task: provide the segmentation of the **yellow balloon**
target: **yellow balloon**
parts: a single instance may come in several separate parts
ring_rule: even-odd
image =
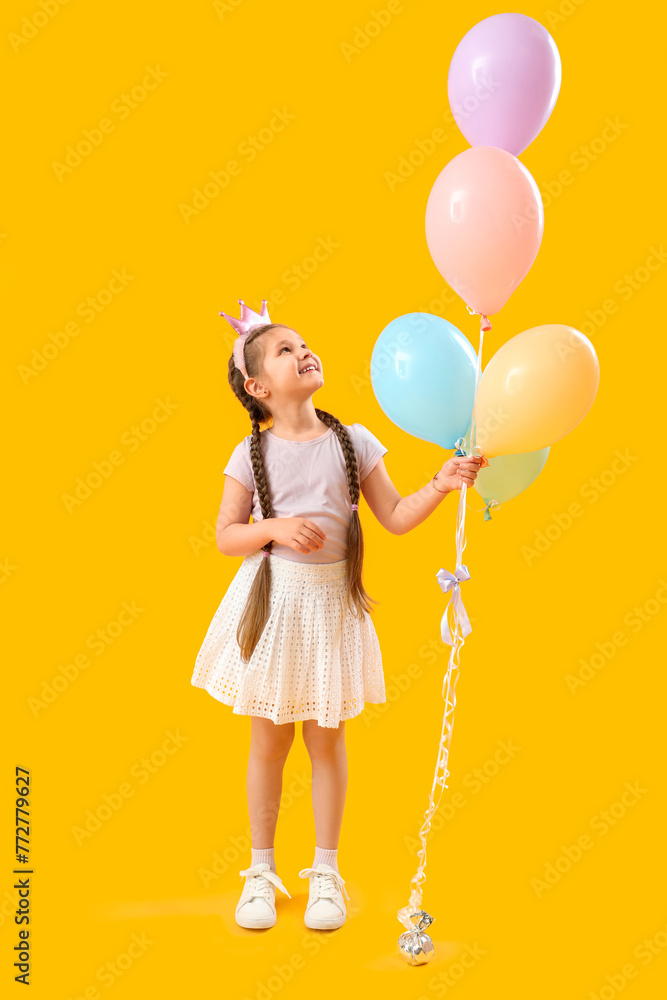
[[[592,405],[599,385],[599,362],[592,343],[584,334],[572,327],[558,324],[546,324],[522,332],[500,347],[486,366],[480,379],[475,405],[476,442],[488,458],[500,455],[530,452],[547,447],[562,439],[579,424]]]

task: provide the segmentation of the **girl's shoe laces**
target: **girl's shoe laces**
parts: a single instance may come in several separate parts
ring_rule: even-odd
[[[337,894],[336,885],[340,887],[348,900],[350,899],[345,886],[345,881],[336,870],[327,871],[323,871],[319,865],[317,868],[306,868],[299,872],[300,877],[308,877],[313,876],[314,880],[314,891],[317,896],[324,898],[330,898],[335,899]]]
[[[250,868],[240,871],[240,876],[250,876],[246,885],[247,892],[251,896],[261,896],[270,901],[271,897],[271,890],[269,882],[291,898],[291,896],[285,888],[277,874],[270,870],[259,869],[255,866],[251,866]]]

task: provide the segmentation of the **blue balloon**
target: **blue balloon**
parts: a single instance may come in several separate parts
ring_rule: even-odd
[[[440,445],[446,449],[453,449],[458,438],[464,436],[471,423],[475,385],[476,353],[468,340],[453,324],[441,317],[426,313],[410,313],[397,318],[388,324],[378,337],[371,356],[370,373],[374,393],[383,411],[395,424],[414,436]]]

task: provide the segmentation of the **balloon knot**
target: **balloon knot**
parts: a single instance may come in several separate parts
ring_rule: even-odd
[[[487,504],[484,510],[484,520],[487,521],[492,519],[490,512],[490,510],[497,510],[500,506],[500,502],[492,498]]]

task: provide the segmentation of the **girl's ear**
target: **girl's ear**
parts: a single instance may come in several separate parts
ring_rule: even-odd
[[[259,398],[265,398],[268,394],[268,390],[259,382],[253,378],[248,378],[244,385],[245,390],[248,395]]]

